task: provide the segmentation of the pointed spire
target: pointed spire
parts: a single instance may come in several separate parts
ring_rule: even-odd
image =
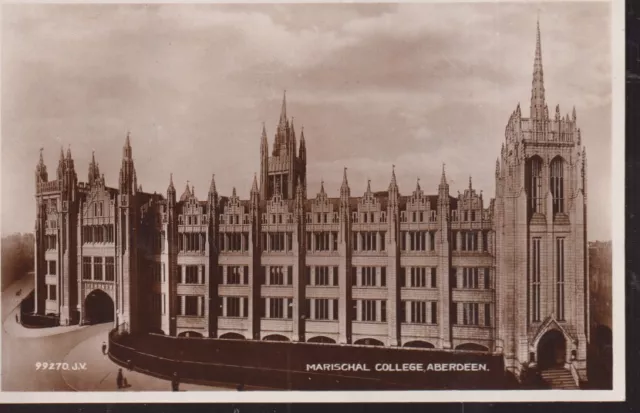
[[[43,150],[45,149],[41,147],[39,150],[39,163],[40,165],[44,165],[43,154]]]
[[[542,119],[544,114],[545,98],[543,71],[541,52],[541,40],[539,18],[537,22],[536,46],[533,69],[533,75],[530,114],[532,119]]]
[[[236,187],[234,186],[232,190],[232,197],[237,197],[236,191]]]
[[[71,160],[71,154],[70,145],[69,145],[67,150],[67,154],[66,156],[67,160]]]
[[[469,176],[469,190],[473,189],[472,188],[472,178],[473,177]]]
[[[416,192],[420,192],[421,190],[420,183],[420,179],[421,178],[417,177],[416,186]]]
[[[280,124],[281,126],[285,126],[287,124],[286,105],[286,90],[284,90],[280,118]]]
[[[130,147],[131,146],[130,143],[130,131],[128,131],[127,134],[125,144],[126,147]]]
[[[212,174],[212,177],[209,191],[209,195],[216,195],[217,193],[217,191],[215,181],[215,174]]]
[[[170,181],[167,192],[171,192],[175,194],[175,189],[173,181],[173,175],[174,174],[170,173]]]
[[[370,183],[371,183],[371,179],[368,179],[367,182],[367,188],[366,192],[369,193],[371,192],[371,188]]]
[[[500,173],[500,161],[499,157],[497,157],[496,162],[496,167],[495,172],[497,177]]]
[[[258,187],[257,179],[257,175],[258,174],[254,173],[253,181],[251,191],[252,194],[256,194],[259,192]]]
[[[192,184],[191,191],[192,196],[195,196],[195,189],[193,185]]]
[[[267,135],[265,123],[263,120],[262,125],[261,144],[261,146],[266,148],[267,146]]]
[[[572,118],[573,122],[576,122],[577,116],[575,106],[573,106],[572,114]]]
[[[441,178],[440,185],[447,185],[445,170],[445,163],[443,163],[442,169],[442,173]]]
[[[398,186],[397,185],[397,181],[395,173],[395,164],[392,164],[392,173],[391,180],[389,188],[390,191],[392,189],[397,190]]]
[[[325,194],[324,184],[324,180],[322,178],[321,183],[320,194]]]
[[[63,146],[61,146],[60,151],[60,162],[64,161],[64,153]]]

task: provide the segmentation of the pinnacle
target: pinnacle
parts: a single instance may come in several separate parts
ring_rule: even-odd
[[[215,174],[212,174],[212,176],[209,193],[211,194],[215,194],[217,192],[216,189],[215,178]]]
[[[251,191],[253,193],[258,193],[257,175],[258,174],[254,173],[253,181]]]
[[[445,163],[443,163],[442,170],[441,180],[440,185],[445,185],[447,184],[445,170]]]

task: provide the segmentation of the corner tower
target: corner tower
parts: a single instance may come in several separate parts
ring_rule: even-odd
[[[530,112],[530,118],[523,118],[519,104],[512,113],[505,129],[505,139],[496,167],[495,229],[498,248],[496,252],[497,290],[497,332],[496,349],[504,353],[506,367],[518,376],[526,366],[539,369],[562,368],[576,373],[580,380],[586,380],[586,360],[587,314],[586,291],[587,274],[586,259],[586,158],[574,109],[572,115],[561,116],[559,105],[554,118],[550,118],[545,98],[540,27],[538,21],[533,71]]]

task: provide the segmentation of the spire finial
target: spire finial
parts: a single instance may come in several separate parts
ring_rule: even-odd
[[[420,177],[417,177],[416,190],[416,192],[419,192],[421,190],[420,183]]]
[[[443,163],[442,166],[442,171],[441,180],[440,184],[442,185],[446,185],[447,184],[446,179],[445,167],[445,163]]]
[[[537,22],[536,41],[536,45],[534,61],[533,74],[530,114],[532,119],[542,119],[544,114],[545,100],[545,96],[541,50],[541,40],[539,18],[539,16]]]
[[[283,94],[283,98],[281,110],[280,121],[280,125],[282,126],[286,125],[287,121],[286,108],[286,89],[285,89]]]
[[[473,177],[469,176],[469,188],[471,191],[472,187],[472,178]]]

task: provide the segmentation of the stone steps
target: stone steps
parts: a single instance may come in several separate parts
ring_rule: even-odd
[[[549,384],[552,389],[564,389],[575,390],[579,389],[574,380],[572,375],[568,370],[560,368],[555,368],[542,371],[541,376],[545,382]]]

